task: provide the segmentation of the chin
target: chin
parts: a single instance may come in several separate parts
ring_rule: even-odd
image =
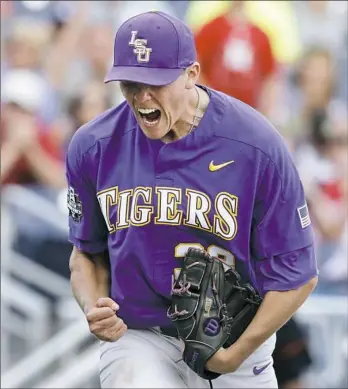
[[[140,125],[140,127],[147,138],[151,139],[156,140],[162,139],[168,132],[169,131],[165,128],[160,128],[163,126],[158,126],[151,128],[145,127]]]
[[[147,138],[155,140],[161,139],[167,134],[163,131],[157,130],[152,129],[152,130],[142,128],[143,133],[144,133]]]

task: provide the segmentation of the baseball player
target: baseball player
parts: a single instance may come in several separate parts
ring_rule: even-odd
[[[125,101],[79,128],[70,143],[67,158],[68,197],[70,240],[74,247],[70,260],[71,282],[74,295],[85,314],[91,331],[101,342],[100,374],[101,386],[105,388],[209,388],[209,382],[196,375],[182,360],[183,346],[167,315],[171,299],[172,275],[180,271],[181,261],[190,247],[199,248],[233,266],[264,298],[254,319],[239,339],[227,349],[221,349],[208,360],[207,369],[221,374],[213,383],[214,388],[277,388],[272,359],[276,332],[296,311],[310,294],[317,282],[317,268],[313,248],[313,235],[304,192],[289,152],[275,129],[261,114],[242,102],[197,83],[200,72],[192,32],[183,22],[161,12],[148,12],[130,18],[119,29],[115,38],[113,67],[106,76],[105,82],[119,81]]]

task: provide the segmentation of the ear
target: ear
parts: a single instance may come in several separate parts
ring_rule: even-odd
[[[188,89],[192,89],[195,85],[199,77],[200,73],[200,65],[198,62],[194,62],[186,71],[187,76],[185,84],[185,88]]]

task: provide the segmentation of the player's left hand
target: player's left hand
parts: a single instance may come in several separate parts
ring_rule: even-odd
[[[221,348],[207,361],[206,365],[206,369],[213,372],[221,374],[232,373],[238,369],[242,362],[237,355],[232,355],[234,354],[230,351],[234,351],[233,350],[231,345],[228,349]]]

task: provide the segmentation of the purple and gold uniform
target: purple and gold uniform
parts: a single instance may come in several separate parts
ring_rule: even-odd
[[[313,236],[304,191],[290,154],[278,133],[260,113],[239,101],[214,90],[198,85],[209,94],[210,100],[206,112],[195,131],[182,138],[170,143],[150,139],[145,136],[127,102],[109,110],[80,128],[75,134],[70,144],[67,159],[68,198],[70,231],[70,242],[80,250],[90,253],[109,251],[111,270],[111,298],[121,306],[118,314],[131,330],[170,326],[167,311],[170,301],[171,277],[179,267],[187,249],[194,246],[206,249],[211,255],[218,256],[237,269],[262,295],[271,290],[282,291],[298,288],[317,275],[317,269],[313,249]]]
[[[72,208],[80,207],[80,213],[70,212],[70,241],[81,250],[92,253],[109,250],[112,282],[111,297],[120,304],[119,314],[131,329],[170,325],[166,313],[170,299],[171,277],[189,246],[204,247],[212,254],[223,258],[232,265],[262,293],[271,290],[287,290],[299,287],[317,274],[316,262],[313,253],[313,236],[302,186],[290,155],[279,135],[265,119],[253,109],[239,101],[207,88],[210,95],[209,106],[198,128],[191,134],[172,143],[164,144],[160,141],[148,139],[139,128],[133,115],[126,102],[108,111],[78,130],[70,144],[67,162],[67,175]]]

